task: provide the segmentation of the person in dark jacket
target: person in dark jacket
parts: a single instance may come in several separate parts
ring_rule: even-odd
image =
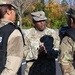
[[[59,57],[58,56],[58,51],[54,50],[53,47],[54,46],[53,43],[53,37],[52,37],[49,35],[44,35],[44,36],[40,38],[40,40],[42,44],[40,47],[39,51],[38,52],[38,59],[36,60],[35,61],[32,65],[29,71],[29,74],[27,75],[56,75],[56,69],[55,58]]]

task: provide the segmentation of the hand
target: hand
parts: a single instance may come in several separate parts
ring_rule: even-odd
[[[44,43],[41,43],[40,47],[39,45],[38,54],[40,54],[43,50],[46,54],[47,52],[47,51],[44,45]]]

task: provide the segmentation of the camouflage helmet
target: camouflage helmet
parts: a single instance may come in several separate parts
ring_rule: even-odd
[[[9,4],[13,6],[13,7],[17,9],[16,5],[13,3],[13,0],[0,0],[0,5]]]
[[[66,13],[66,14],[71,16],[71,17],[75,18],[75,7],[71,7]]]

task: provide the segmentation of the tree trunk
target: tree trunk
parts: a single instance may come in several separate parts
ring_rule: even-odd
[[[22,28],[22,18],[19,14],[19,20],[17,24],[19,27],[20,25],[21,30]]]

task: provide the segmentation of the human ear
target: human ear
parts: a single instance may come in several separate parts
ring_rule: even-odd
[[[74,27],[74,23],[72,17],[71,19],[71,27],[75,28]]]
[[[71,24],[73,24],[73,19],[71,17]]]
[[[7,12],[6,12],[9,16],[11,14],[11,10],[7,9]]]

